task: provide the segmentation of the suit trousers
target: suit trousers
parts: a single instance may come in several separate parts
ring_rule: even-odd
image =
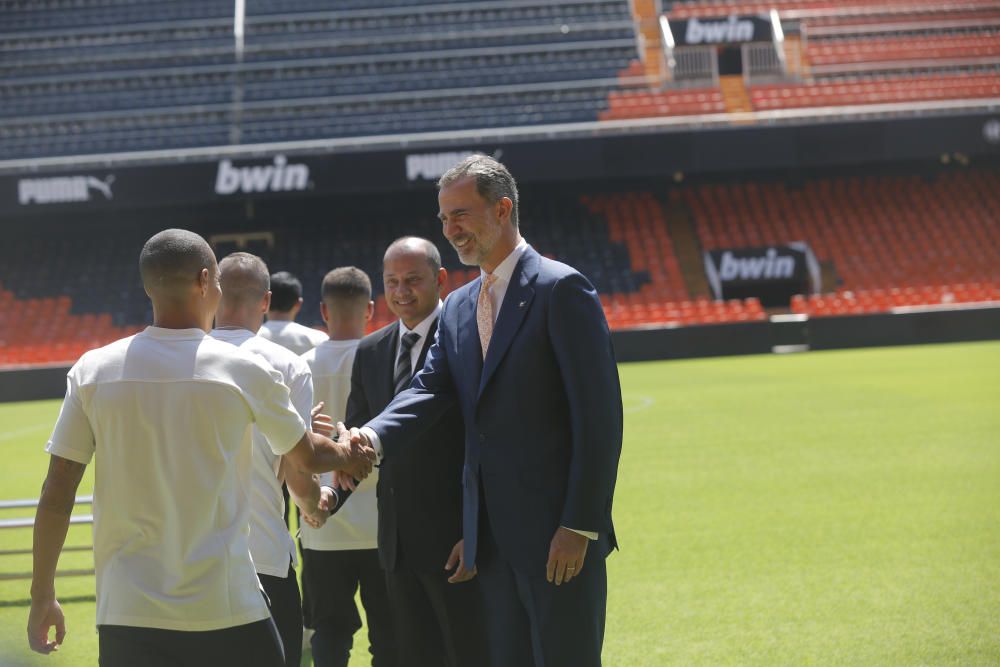
[[[447,583],[448,573],[443,569],[434,573],[419,572],[408,568],[404,554],[398,551],[395,569],[386,573],[387,586],[392,613],[400,667],[487,667],[489,663],[482,594],[477,580],[455,584]]]
[[[299,667],[301,661],[303,628],[302,604],[295,569],[290,565],[287,577],[277,577],[261,574],[257,574],[270,604],[271,613],[283,645],[287,667]]]
[[[252,665],[256,667],[285,667],[285,662],[281,642],[272,619],[268,618],[254,623],[211,631],[180,631],[140,627],[112,625],[99,625],[99,667],[109,667],[216,667],[220,665]]]
[[[303,549],[302,554],[303,610],[307,626],[315,631],[311,639],[312,655],[315,667],[347,667],[355,633],[361,628],[362,624],[354,596],[359,590],[367,621],[372,667],[393,667],[396,663],[396,650],[384,573],[379,563],[376,549],[329,551]]]
[[[487,623],[492,667],[600,667],[604,634],[607,593],[606,561],[591,542],[582,571],[572,580],[557,587],[545,579],[545,562],[538,563],[538,573],[525,573],[515,570],[501,553],[490,530],[488,517],[480,515],[481,527],[477,564],[482,591],[487,603]]]

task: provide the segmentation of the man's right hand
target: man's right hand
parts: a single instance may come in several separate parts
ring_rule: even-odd
[[[32,599],[27,628],[28,639],[31,650],[44,654],[48,654],[58,650],[66,635],[65,621],[62,609],[55,597],[48,597],[40,600]],[[49,641],[49,631],[51,627],[55,628],[55,641]]]
[[[358,428],[351,428],[349,432],[352,443],[357,443],[365,447],[372,448],[374,452],[372,443],[368,439],[367,435]]]
[[[347,429],[342,422],[337,422],[338,438],[337,443],[343,449],[345,464],[337,469],[357,480],[363,480],[369,475],[376,460],[375,450],[364,436],[356,429]]]

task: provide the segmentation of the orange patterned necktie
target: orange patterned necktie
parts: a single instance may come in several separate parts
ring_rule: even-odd
[[[477,323],[483,357],[485,359],[488,348],[493,331],[494,323],[493,305],[490,296],[490,290],[496,279],[493,274],[487,274],[483,280],[477,304]]]

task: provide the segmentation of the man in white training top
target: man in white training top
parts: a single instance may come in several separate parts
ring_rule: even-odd
[[[27,631],[30,648],[45,654],[57,649],[66,634],[64,617],[55,594],[55,571],[69,525],[75,494],[86,465],[96,453],[94,500],[94,553],[96,573],[96,616],[101,666],[250,664],[272,667],[284,666],[282,647],[261,592],[248,547],[249,501],[252,448],[244,435],[255,423],[277,454],[299,469],[315,472],[337,469],[366,477],[375,453],[346,447],[310,431],[289,401],[289,392],[278,374],[257,357],[207,335],[221,295],[215,254],[201,236],[182,230],[167,230],[152,237],[142,249],[139,266],[144,288],[152,300],[154,324],[140,333],[87,353],[69,371],[66,396],[47,450],[52,456],[35,517],[31,603]]]
[[[286,482],[292,497],[300,509],[321,525],[329,514],[330,488],[322,498],[317,476],[300,471],[293,465],[283,465],[283,457],[277,456],[259,429],[253,428],[253,470],[250,488],[250,551],[258,576],[270,602],[271,613],[284,646],[286,667],[298,667],[301,661],[302,637],[302,606],[295,569],[297,562],[296,548],[284,520],[285,502],[280,482]],[[307,364],[291,351],[257,335],[270,300],[269,275],[266,265],[258,256],[237,251],[219,262],[222,295],[212,336],[259,356],[281,374],[283,383],[289,388],[292,403],[306,424],[310,423],[313,398],[312,374]]]
[[[303,566],[302,576],[304,611],[307,626],[315,630],[311,640],[313,659],[316,667],[347,667],[354,635],[362,625],[354,594],[359,590],[366,617],[373,667],[389,667],[397,662],[384,572],[379,563],[377,551],[378,518],[376,493],[377,471],[375,471],[319,530],[302,528]],[[356,267],[341,267],[329,272],[322,282],[322,314],[328,328],[329,340],[302,356],[312,369],[316,400],[324,403],[325,412],[337,420],[343,420],[351,387],[351,375],[356,350],[374,311],[370,278]],[[332,480],[324,474],[323,484],[332,484]]]
[[[270,276],[271,300],[267,314],[267,320],[260,329],[259,334],[265,338],[279,344],[300,355],[327,340],[327,336],[324,332],[296,323],[295,319],[301,309],[303,303],[301,282],[289,272],[281,271]]]

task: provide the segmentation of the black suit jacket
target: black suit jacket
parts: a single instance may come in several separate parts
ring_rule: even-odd
[[[460,411],[457,405],[449,410],[423,433],[406,454],[385,462],[380,466],[377,490],[378,514],[378,552],[383,568],[390,571],[396,569],[398,553],[403,552],[408,568],[423,572],[441,574],[452,547],[462,536],[462,475],[464,455],[464,427]],[[357,349],[352,372],[352,385],[347,405],[346,424],[363,425],[380,413],[394,398],[393,376],[399,339],[399,325],[397,321],[365,337]],[[436,320],[424,340],[415,370],[420,370],[434,339],[437,325]]]

